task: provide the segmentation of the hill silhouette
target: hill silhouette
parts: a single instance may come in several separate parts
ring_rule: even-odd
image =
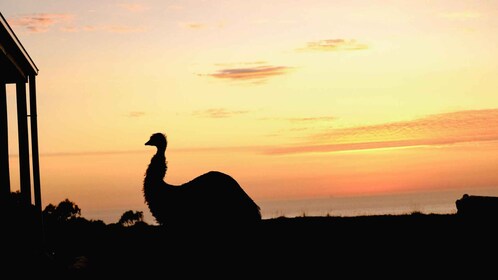
[[[15,257],[4,259],[3,264],[5,275],[30,276],[34,275],[65,279],[99,279],[107,276],[117,279],[131,276],[171,278],[179,276],[228,276],[232,278],[261,277],[287,277],[305,273],[307,278],[314,278],[324,274],[349,273],[357,276],[374,275],[380,271],[381,275],[392,274],[399,269],[407,269],[411,273],[434,271],[449,273],[493,262],[498,243],[496,226],[497,216],[473,216],[457,214],[426,214],[416,212],[403,215],[387,215],[344,217],[329,216],[285,217],[263,219],[256,227],[240,229],[207,225],[203,228],[169,229],[165,226],[137,223],[132,226],[124,226],[120,224],[105,224],[99,221],[89,221],[80,217],[74,217],[62,222],[51,224],[46,230],[45,247],[18,247],[11,251],[3,251],[6,256]],[[16,240],[28,238],[25,234],[19,234]]]

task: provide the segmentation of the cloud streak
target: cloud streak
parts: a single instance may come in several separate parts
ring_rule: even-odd
[[[53,26],[63,23],[67,23],[72,21],[75,15],[69,14],[55,14],[41,13],[39,14],[26,15],[13,18],[9,20],[11,25],[23,28],[31,33],[41,33],[49,31]]]
[[[303,123],[316,122],[327,121],[331,121],[336,120],[336,117],[330,116],[323,116],[321,117],[311,117],[293,118],[288,118],[287,120],[294,123]]]
[[[121,34],[134,33],[138,33],[145,32],[146,29],[143,27],[134,27],[119,25],[88,25],[83,27],[67,26],[60,29],[64,32],[96,32],[117,33]]]
[[[185,23],[184,26],[185,27],[189,29],[199,30],[200,29],[204,29],[208,27],[206,24],[194,22],[190,22],[192,23]]]
[[[472,110],[433,115],[409,121],[398,122],[367,126],[363,126],[333,130],[323,133],[311,135],[309,142],[298,145],[264,150],[268,154],[288,154],[318,152],[329,152],[363,150],[367,149],[398,148],[418,146],[435,146],[471,142],[498,141],[498,108],[488,110]]]
[[[146,29],[142,27],[121,25],[94,25],[78,26],[74,24],[75,15],[71,14],[49,14],[44,13],[40,14],[36,14],[20,16],[9,20],[10,24],[24,29],[31,33],[40,33],[47,32],[54,28],[63,32],[96,32],[119,33],[123,34],[126,33],[133,33],[144,32]]]
[[[110,26],[105,26],[97,27],[96,30],[99,30],[111,33],[122,33],[120,34],[129,33],[138,33],[145,32],[146,29],[143,27],[135,27],[120,25],[108,25]]]
[[[224,108],[212,108],[210,109],[198,111],[193,112],[192,115],[199,117],[210,118],[226,118],[235,116],[248,113],[250,111],[244,110],[235,111],[233,110],[228,110]]]
[[[224,22],[212,23],[211,24],[198,22],[187,22],[185,23],[180,23],[181,26],[185,28],[193,30],[212,29],[220,29],[225,27],[225,23]]]
[[[128,113],[127,116],[131,118],[137,118],[145,116],[145,112],[139,111],[132,111]]]
[[[260,120],[266,121],[267,120],[274,120],[285,121],[298,124],[302,124],[300,123],[306,124],[320,122],[328,122],[337,120],[337,117],[333,116],[319,116],[315,117],[301,117],[281,118],[273,118],[269,117],[261,118]]]
[[[141,4],[135,3],[121,3],[123,4],[118,4],[119,7],[126,10],[127,11],[134,13],[142,12],[143,11],[148,10],[148,7],[145,6]]]
[[[467,20],[476,19],[481,17],[481,14],[477,12],[469,11],[464,11],[462,12],[458,12],[444,13],[440,14],[440,18],[441,17],[454,20]]]
[[[300,51],[326,52],[348,51],[352,51],[365,50],[369,48],[367,44],[360,43],[353,39],[349,40],[343,39],[328,39],[324,40],[308,42],[306,47],[298,49]]]
[[[215,73],[207,74],[208,76],[220,79],[231,80],[263,80],[271,77],[285,74],[290,71],[291,67],[283,66],[262,65],[260,66],[249,67],[237,68],[230,68],[222,69]]]

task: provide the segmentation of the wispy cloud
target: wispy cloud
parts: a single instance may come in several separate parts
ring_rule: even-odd
[[[364,50],[369,48],[367,44],[360,43],[353,39],[349,40],[341,39],[327,39],[329,40],[324,40],[308,42],[306,46],[297,50],[300,51],[321,51],[326,52],[347,51],[351,51]]]
[[[85,156],[90,156],[111,155],[132,154],[136,154],[145,153],[148,151],[142,150],[125,150],[119,151],[120,150],[111,151],[113,150],[109,151],[88,151],[74,152],[70,151],[56,152],[44,152],[40,153],[41,158],[42,157],[64,157]],[[11,154],[8,156],[13,157],[19,157],[19,155],[17,154]]]
[[[120,25],[111,25],[109,26],[102,26],[99,28],[98,29],[111,33],[140,33],[145,31],[146,29],[143,27],[128,26]]]
[[[264,121],[269,120],[273,120],[286,121],[299,124],[300,123],[309,123],[307,124],[314,122],[327,122],[337,120],[337,117],[333,116],[319,116],[315,117],[302,117],[282,118],[275,118],[269,117],[261,118],[259,119]]]
[[[180,23],[180,27],[181,26],[185,28],[193,30],[210,29],[220,29],[225,27],[225,22],[210,23],[192,22],[183,22],[185,23]]]
[[[176,11],[180,11],[185,10],[185,7],[181,5],[177,4],[174,4],[170,5],[166,8],[169,10]]]
[[[10,19],[9,22],[12,26],[18,26],[26,30],[31,33],[40,33],[49,31],[54,28],[63,32],[96,32],[119,33],[133,33],[144,32],[146,28],[138,26],[114,25],[93,25],[79,26],[74,23],[75,16],[71,14],[35,14],[31,15],[26,15]]]
[[[204,29],[208,27],[208,25],[206,24],[196,22],[192,22],[190,23],[184,23],[183,26],[189,29]]]
[[[143,117],[145,114],[145,112],[139,111],[133,111],[131,112],[130,112],[126,115],[129,117],[134,118]]]
[[[37,14],[25,15],[9,19],[10,25],[20,27],[25,29],[29,32],[34,33],[40,33],[49,31],[53,27],[62,24],[69,24],[73,19],[75,15],[69,14],[55,14],[41,13]]]
[[[145,32],[147,28],[134,26],[114,25],[87,25],[81,27],[73,26],[69,26],[61,27],[61,31],[66,32],[96,32],[117,33],[123,34],[132,33],[138,33]]]
[[[223,108],[211,108],[211,109],[195,111],[191,114],[198,117],[211,118],[226,118],[248,113],[250,111],[244,110],[230,110]]]
[[[284,66],[260,65],[262,66],[247,67],[237,68],[228,68],[222,69],[214,73],[205,75],[208,76],[220,79],[233,80],[253,80],[262,81],[270,77],[275,76],[282,75],[287,73],[293,68]]]
[[[320,117],[309,117],[293,118],[289,118],[286,120],[296,123],[300,123],[307,122],[305,123],[314,122],[329,121],[336,120],[336,117],[330,116],[324,116]]]
[[[268,62],[264,61],[252,61],[248,62],[243,62],[225,63],[216,63],[215,66],[226,67],[231,67],[251,65],[261,65],[268,64]]]
[[[131,12],[135,13],[144,11],[148,9],[145,5],[137,3],[122,3],[117,5],[120,7],[130,12]]]
[[[460,12],[452,12],[444,13],[440,14],[440,17],[455,20],[467,20],[479,18],[481,17],[481,14],[477,12],[469,11],[464,11]]]
[[[331,130],[324,133],[314,134],[309,137],[310,141],[304,144],[279,148],[269,149],[265,152],[272,154],[282,154],[316,152],[327,152],[387,148],[393,148],[417,146],[446,145],[467,142],[498,141],[498,108],[488,110],[472,110],[433,115],[409,121],[398,122],[367,126],[363,126]]]

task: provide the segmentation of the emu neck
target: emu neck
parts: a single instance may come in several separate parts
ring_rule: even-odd
[[[166,173],[167,168],[165,156],[165,150],[164,148],[160,148],[158,147],[156,154],[152,157],[151,161],[147,169],[146,174],[145,180],[150,182],[163,181]]]

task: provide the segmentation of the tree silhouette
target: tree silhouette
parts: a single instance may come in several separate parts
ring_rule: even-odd
[[[123,226],[131,226],[135,225],[139,223],[144,223],[143,219],[144,219],[142,211],[135,211],[129,210],[125,212],[124,212],[119,220],[119,222],[118,223]]]
[[[64,222],[81,217],[81,209],[73,202],[66,198],[66,199],[62,201],[56,206],[52,204],[47,205],[43,211],[43,216],[47,218],[52,219],[58,222]]]
[[[11,193],[11,200],[16,203],[21,203],[22,199],[22,198],[21,194],[19,190],[16,191],[12,192]]]

